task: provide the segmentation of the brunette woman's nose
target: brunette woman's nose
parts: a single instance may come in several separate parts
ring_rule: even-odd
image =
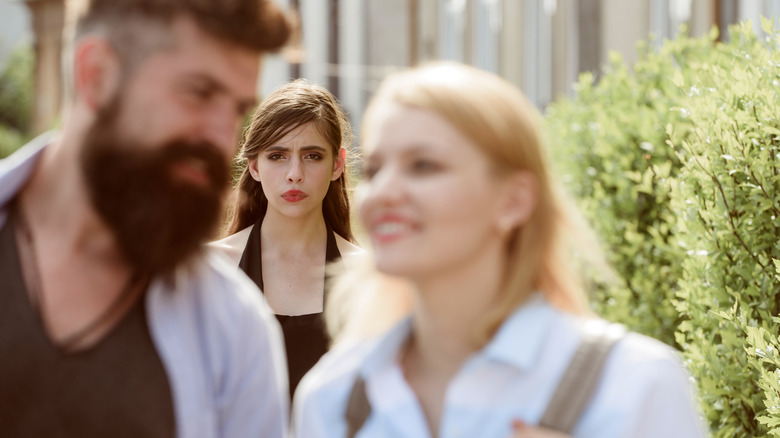
[[[304,173],[301,161],[296,158],[292,158],[290,162],[287,174],[287,178],[288,182],[299,183],[303,181],[304,177]]]

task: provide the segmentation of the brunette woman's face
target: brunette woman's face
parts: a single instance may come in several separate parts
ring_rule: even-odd
[[[321,214],[322,203],[331,182],[339,178],[343,172],[344,160],[342,153],[334,155],[333,148],[323,137],[312,123],[308,123],[292,130],[278,141],[261,152],[256,159],[249,161],[249,170],[253,178],[262,184],[263,191],[268,201],[269,212],[273,211],[287,217],[300,218],[313,214]]]
[[[370,237],[378,270],[384,273],[412,278],[433,275],[443,275],[461,269],[477,257],[500,246],[502,237],[497,227],[501,206],[506,190],[505,179],[494,175],[489,159],[474,143],[443,118],[434,112],[388,103],[377,109],[369,123],[363,145],[365,151],[367,183],[361,194],[360,215]]]

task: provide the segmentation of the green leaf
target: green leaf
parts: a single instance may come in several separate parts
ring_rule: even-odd
[[[761,27],[764,32],[769,35],[774,35],[774,24],[773,20],[767,19],[766,17],[762,16],[760,17],[761,23]]]

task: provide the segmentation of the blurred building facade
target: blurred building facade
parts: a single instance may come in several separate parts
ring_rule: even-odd
[[[18,46],[32,43],[32,31],[29,25],[29,12],[23,1],[0,0],[0,72],[5,66],[6,60],[10,55]]]
[[[658,45],[665,38],[674,38],[681,24],[687,23],[690,36],[701,36],[717,25],[723,35],[728,25],[750,18],[758,29],[760,15],[780,17],[780,2],[772,0],[339,0],[296,0],[286,2],[301,16],[303,60],[291,70],[291,77],[301,76],[323,84],[336,93],[357,124],[367,100],[385,75],[397,68],[437,59],[460,61],[494,72],[516,84],[538,107],[543,108],[556,98],[571,94],[573,84],[584,70],[597,73],[612,51],[619,52],[629,64],[636,59],[636,43],[654,35]],[[263,85],[266,91],[277,85],[272,80]]]
[[[660,41],[674,36],[681,23],[687,23],[690,35],[699,36],[718,25],[723,35],[728,25],[749,18],[758,26],[760,15],[780,17],[780,1],[769,0],[275,0],[296,12],[300,27],[294,47],[279,54],[266,57],[260,89],[263,95],[290,79],[303,77],[326,86],[340,99],[356,127],[370,95],[388,72],[430,60],[443,59],[460,61],[497,73],[519,86],[538,107],[542,108],[557,98],[571,93],[571,85],[583,71],[597,72],[613,50],[619,52],[629,64],[636,59],[635,44],[653,34]],[[37,54],[35,127],[40,130],[51,126],[62,99],[60,51],[63,10],[63,0],[25,0],[31,13]]]

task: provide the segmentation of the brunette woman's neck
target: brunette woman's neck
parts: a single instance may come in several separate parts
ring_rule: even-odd
[[[323,217],[321,213],[298,218],[292,218],[280,215],[269,209],[262,221],[261,236],[263,242],[283,244],[283,247],[291,250],[308,248],[314,246],[318,247],[323,245],[326,238],[327,228]]]

